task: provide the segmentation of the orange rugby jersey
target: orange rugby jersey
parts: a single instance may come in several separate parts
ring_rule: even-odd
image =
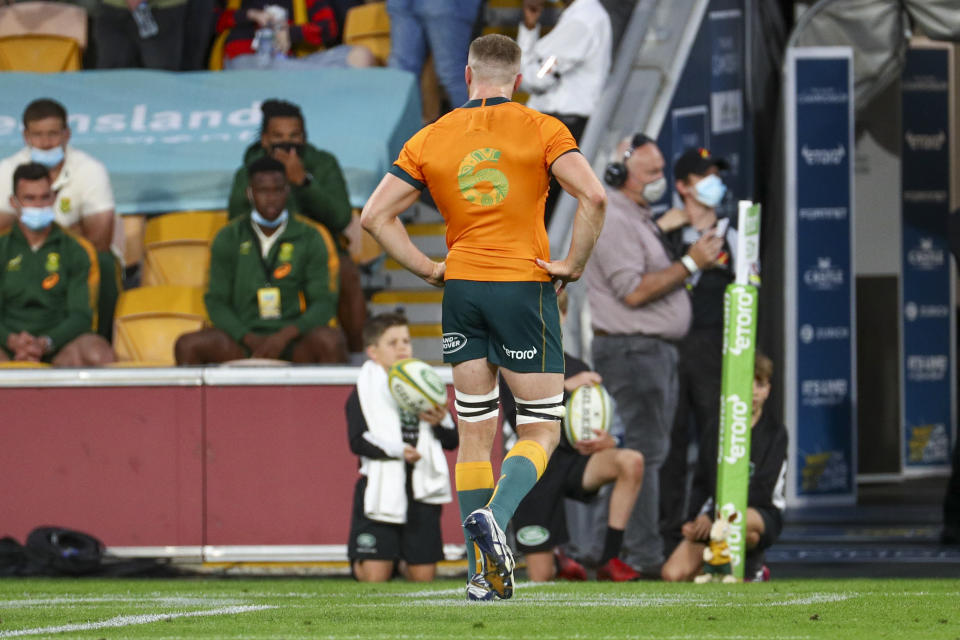
[[[548,273],[536,264],[535,259],[549,260],[549,243],[544,224],[544,205],[549,183],[549,169],[554,161],[565,153],[577,150],[576,142],[565,125],[556,119],[504,98],[474,99],[415,134],[405,145],[390,172],[418,189],[427,187],[446,222],[446,243],[449,251],[446,260],[446,278],[479,281],[549,281]]]

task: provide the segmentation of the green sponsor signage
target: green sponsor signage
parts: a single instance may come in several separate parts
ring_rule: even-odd
[[[759,282],[759,205],[741,201],[739,222],[737,275],[736,283],[727,286],[724,298],[724,329],[719,438],[718,442],[716,516],[728,520],[736,513],[730,526],[729,538],[733,575],[742,580],[744,573],[744,565],[746,534],[746,515],[750,467],[750,444],[752,417],[752,402],[756,337],[758,290],[751,282]]]

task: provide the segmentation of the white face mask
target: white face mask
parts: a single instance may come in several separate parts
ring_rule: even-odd
[[[64,151],[62,147],[58,146],[47,150],[30,147],[30,155],[32,161],[43,165],[50,169],[54,168],[64,160]]]
[[[22,223],[32,230],[39,231],[50,225],[55,220],[55,214],[53,206],[39,207],[22,206],[20,218]]]
[[[645,185],[642,191],[642,196],[647,203],[650,204],[657,202],[664,194],[667,187],[667,183],[665,177],[661,176],[661,177]]]
[[[722,181],[717,175],[709,175],[698,181],[694,186],[694,196],[696,200],[705,206],[711,208],[717,207],[722,201],[727,189],[726,185]]]

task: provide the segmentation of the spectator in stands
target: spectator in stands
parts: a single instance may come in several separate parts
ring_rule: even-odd
[[[360,458],[360,474],[355,487],[348,551],[353,577],[362,582],[385,582],[398,570],[410,581],[431,581],[435,576],[437,562],[444,559],[440,520],[442,504],[452,502],[449,471],[442,449],[453,450],[460,444],[457,429],[446,407],[436,408],[417,415],[399,409],[389,390],[387,372],[396,361],[413,356],[407,320],[402,314],[388,313],[372,317],[363,330],[368,359],[361,368],[356,387],[345,403],[350,450]]]
[[[464,70],[466,66],[468,50],[482,0],[387,0],[386,5],[390,19],[391,47],[388,66],[412,72],[419,78],[428,54],[432,53],[434,66],[438,79],[450,102],[451,107],[456,108],[466,103],[468,99]]]
[[[184,38],[188,0],[104,0],[94,24],[97,60],[97,68],[103,69],[140,67],[174,71],[180,70],[184,51]]]
[[[266,68],[286,70],[331,67],[368,67],[375,64],[374,55],[365,47],[339,44],[341,26],[338,22],[334,4],[329,0],[306,0],[306,22],[301,24],[296,21],[295,0],[242,0],[239,10],[223,10],[216,27],[217,34],[229,31],[224,48],[224,70],[262,69]],[[257,39],[257,32],[262,29],[271,30],[273,35],[273,55],[259,55],[262,40]]]
[[[735,267],[736,230],[728,226],[729,220],[723,220],[723,247],[714,263],[691,275],[685,282],[692,301],[692,319],[690,329],[679,345],[679,390],[677,410],[671,433],[669,452],[661,471],[661,530],[668,555],[681,539],[681,528],[686,514],[684,508],[688,483],[687,451],[691,440],[691,426],[696,443],[700,434],[716,431],[720,409],[724,300],[725,288],[734,281]],[[706,149],[692,148],[685,151],[675,163],[674,174],[677,192],[682,200],[682,208],[672,209],[658,219],[657,224],[664,233],[664,242],[671,247],[673,255],[684,255],[694,243],[706,234],[715,234],[719,230],[716,210],[727,190],[718,173],[728,168],[727,161],[712,156]]]
[[[55,221],[54,206],[56,198],[47,166],[36,163],[27,163],[16,167],[11,178],[14,193],[8,198],[17,220],[10,231],[0,236],[0,361],[45,362],[58,366],[83,367],[97,366],[115,361],[111,347],[103,338],[93,333],[99,275],[95,251],[88,241],[61,228]]]
[[[218,232],[212,244],[209,284],[205,299],[208,314],[213,327],[181,336],[174,347],[177,364],[201,364],[222,362],[250,357],[287,360],[297,363],[344,362],[347,358],[341,330],[335,327],[335,314],[337,306],[338,260],[332,238],[327,230],[306,218],[292,213],[286,207],[290,189],[286,177],[286,166],[274,158],[262,157],[248,165],[249,185],[247,192],[252,208],[251,212],[236,219]]]
[[[557,117],[566,125],[576,140],[580,140],[589,117],[595,110],[610,71],[612,41],[610,17],[599,0],[572,0],[561,14],[558,22],[546,36],[540,37],[540,19],[543,13],[544,0],[524,0],[523,19],[519,27],[517,41],[522,51],[522,81],[520,89],[531,94],[526,106]],[[560,191],[559,184],[552,180],[544,212],[548,222]]]
[[[674,261],[662,243],[649,206],[665,193],[664,160],[654,141],[642,134],[622,140],[616,151],[620,162],[612,163],[603,176],[608,185],[608,203],[606,220],[584,274],[592,316],[594,339],[592,345],[594,366],[614,398],[625,429],[625,446],[643,453],[646,464],[642,490],[625,534],[626,561],[649,575],[659,575],[663,559],[663,544],[659,531],[659,472],[667,454],[678,391],[676,343],[686,334],[691,318],[691,303],[683,285],[690,274],[713,263],[723,243],[711,235],[696,242],[682,259]]]
[[[114,198],[108,174],[103,164],[91,156],[69,145],[71,134],[66,109],[59,103],[45,97],[30,103],[23,112],[23,135],[26,146],[15,154],[0,161],[0,231],[11,226],[15,220],[15,214],[10,204],[12,177],[17,166],[32,161],[48,167],[56,198],[54,209],[59,226],[81,235],[93,245],[96,251],[100,278],[98,313],[99,333],[109,341],[112,337],[114,311],[119,293],[123,262],[124,240],[122,225],[115,212]]]
[[[246,167],[259,158],[270,156],[283,163],[290,188],[287,208],[292,214],[300,213],[323,225],[337,238],[342,238],[342,233],[353,219],[344,176],[334,155],[308,144],[303,115],[299,107],[291,103],[272,99],[262,103],[261,138],[244,152],[243,167],[236,172],[228,207],[228,216],[232,219],[251,212],[251,204],[247,195],[248,177]],[[346,334],[349,351],[356,353],[363,350],[362,330],[366,317],[366,305],[360,280],[359,270],[339,242],[340,268],[340,292],[338,318]]]
[[[524,554],[529,578],[536,583],[555,579],[586,580],[587,574],[583,566],[560,552],[558,547],[569,540],[563,498],[592,502],[601,487],[612,483],[603,549],[597,574],[597,579],[620,582],[636,580],[641,576],[619,558],[625,528],[642,485],[644,463],[642,454],[637,451],[618,447],[617,440],[607,431],[598,431],[595,437],[572,443],[567,439],[566,429],[561,429],[560,443],[551,456],[543,476],[521,502],[512,519],[519,550]],[[582,361],[565,353],[564,403],[573,390],[582,386],[602,383],[602,378]],[[504,433],[512,433],[508,440],[516,440],[516,403],[506,384],[499,385],[504,418]],[[561,291],[557,298],[562,324],[565,320],[568,302],[566,291]]]
[[[747,581],[765,581],[769,579],[769,570],[764,564],[764,550],[773,544],[782,530],[782,515],[785,505],[786,462],[788,438],[785,427],[768,413],[763,412],[764,403],[770,395],[773,365],[769,358],[758,352],[755,357],[755,365],[753,386],[749,482],[746,521],[746,555],[744,576]],[[715,500],[717,464],[718,429],[702,437],[691,499],[691,519],[682,526],[683,539],[663,566],[662,577],[668,581],[689,581],[700,573],[703,565],[703,551],[709,539],[709,532],[716,513]]]

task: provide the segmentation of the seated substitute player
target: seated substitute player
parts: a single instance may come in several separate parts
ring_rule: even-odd
[[[512,520],[518,548],[524,555],[529,579],[536,582],[550,581],[557,577],[576,580],[586,580],[586,571],[578,562],[559,553],[557,548],[569,540],[564,507],[564,497],[586,502],[592,501],[601,487],[614,482],[609,502],[607,526],[597,579],[620,582],[640,579],[640,574],[619,558],[624,532],[634,504],[642,486],[644,463],[642,454],[635,450],[617,447],[616,439],[609,432],[597,430],[596,437],[571,444],[561,429],[561,441],[551,457],[543,475],[519,505]],[[587,364],[565,352],[564,402],[573,390],[581,386],[603,383],[600,375],[590,369]],[[516,421],[515,402],[509,391],[501,389],[505,428],[509,422],[511,430]],[[562,324],[566,318],[567,294],[561,290],[558,300]]]
[[[747,581],[765,581],[769,579],[769,570],[763,563],[763,551],[774,543],[782,529],[782,513],[785,507],[786,460],[788,437],[785,427],[762,410],[770,392],[774,364],[769,358],[758,352],[756,356],[753,389],[750,458],[750,472],[746,526],[746,555],[744,576]],[[701,436],[701,443],[691,496],[692,518],[682,526],[683,539],[662,567],[662,578],[667,581],[689,581],[702,572],[703,562],[703,551],[707,544],[715,510],[714,501],[716,487],[718,432],[714,430]]]
[[[116,358],[105,339],[95,333],[99,272],[96,251],[88,241],[63,229],[55,221],[54,204],[56,197],[47,167],[38,163],[29,163],[17,166],[12,175],[13,194],[8,203],[15,213],[15,224],[0,235],[0,361],[47,362],[55,366],[88,367],[111,363]]]
[[[417,416],[398,408],[389,391],[387,371],[398,360],[412,357],[412,346],[406,318],[397,312],[372,317],[363,328],[368,359],[361,368],[357,385],[345,403],[350,450],[360,457],[360,477],[356,483],[348,551],[353,574],[360,582],[383,582],[391,578],[398,563],[400,572],[410,581],[431,581],[435,576],[437,562],[444,557],[440,521],[442,504],[452,502],[448,467],[441,449],[455,450],[459,441],[457,431],[446,407],[433,409]]]
[[[265,156],[253,162],[248,168],[250,185],[247,192],[252,204],[252,212],[238,218],[219,231],[212,244],[209,283],[204,302],[213,327],[182,335],[175,344],[175,360],[181,365],[216,363],[251,357],[288,360],[297,363],[326,363],[347,361],[346,349],[342,332],[336,326],[338,257],[329,232],[306,218],[290,214],[285,207],[289,189],[283,163]]]
[[[122,224],[116,214],[113,192],[107,170],[100,161],[70,144],[71,132],[65,107],[57,101],[47,98],[39,98],[27,105],[22,116],[24,148],[0,161],[0,231],[14,224],[14,212],[8,203],[13,172],[21,164],[36,162],[47,167],[53,184],[55,221],[61,227],[85,238],[96,249],[100,276],[97,316],[98,333],[108,341],[112,340],[114,310],[121,287],[120,282],[123,263],[124,238]]]
[[[468,579],[466,597],[472,601],[512,597],[514,560],[503,532],[521,500],[537,482],[559,440],[559,420],[563,413],[563,355],[555,286],[579,279],[602,227],[606,202],[605,191],[562,122],[509,100],[520,82],[520,47],[505,35],[489,34],[471,42],[465,75],[470,101],[414,134],[368,201],[360,221],[394,260],[432,285],[445,287],[442,304],[444,361],[452,364],[460,437],[455,483],[467,541]],[[413,244],[398,216],[416,201],[426,187],[447,223],[447,261],[434,262]],[[548,239],[543,220],[545,199],[551,173],[578,202],[569,249],[564,260],[550,261]],[[496,484],[490,457],[499,415],[498,368],[517,399],[519,439],[503,462]]]
[[[228,217],[232,219],[250,213],[251,205],[247,192],[249,185],[247,167],[259,158],[272,157],[283,163],[289,187],[287,208],[291,214],[301,214],[321,224],[337,238],[345,240],[345,231],[352,221],[351,209],[344,175],[335,157],[330,153],[314,146],[308,142],[303,113],[297,105],[282,100],[268,99],[261,106],[262,118],[260,139],[249,146],[244,153],[243,165],[235,174],[228,205]],[[346,250],[338,245],[339,267],[339,287],[338,320],[345,333],[350,351],[362,352],[362,329],[367,314],[359,271]]]

